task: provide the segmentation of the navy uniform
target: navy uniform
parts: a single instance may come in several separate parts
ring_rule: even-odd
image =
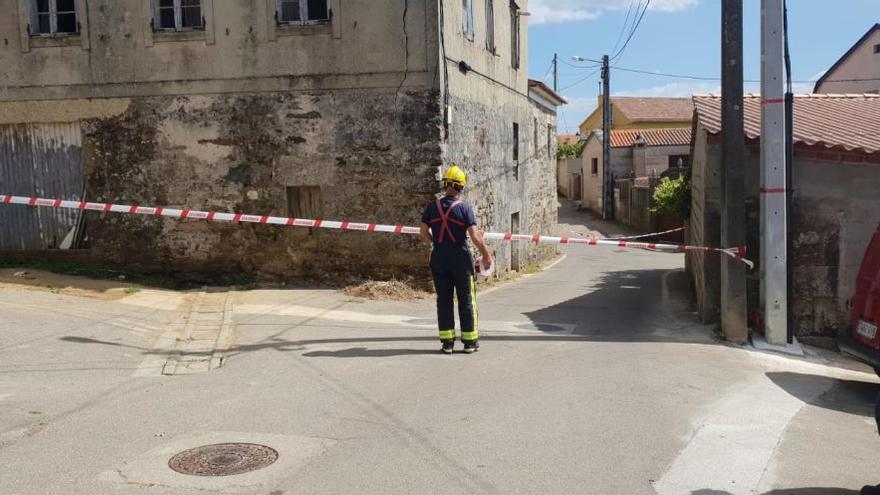
[[[465,346],[465,352],[477,351],[479,338],[477,328],[476,281],[474,271],[474,263],[469,246],[467,230],[477,224],[473,207],[454,196],[445,195],[428,204],[422,218],[422,222],[430,227],[433,247],[431,254],[430,265],[437,296],[437,310],[439,337],[443,345],[444,352],[451,352],[455,339],[454,295],[457,297],[462,342]]]

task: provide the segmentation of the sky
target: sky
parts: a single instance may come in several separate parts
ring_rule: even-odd
[[[552,86],[551,62],[555,53],[559,54],[560,91],[570,103],[559,111],[559,132],[575,133],[578,125],[596,108],[600,77],[592,62],[572,62],[574,56],[598,60],[606,53],[613,55],[624,43],[630,31],[624,27],[628,14],[630,26],[634,17],[630,5],[644,4],[646,0],[529,0],[529,73],[531,78],[545,81]],[[721,15],[721,0],[651,0],[645,15],[624,51],[611,65],[623,68],[714,78],[720,77]],[[880,0],[788,0],[790,44],[794,81],[812,81],[818,78],[846,52],[871,26],[880,21]],[[611,69],[611,96],[689,96],[696,93],[720,92],[720,82],[673,78]],[[760,0],[744,0],[744,76],[746,80],[759,80],[760,73]],[[795,93],[810,92],[814,84],[798,83],[794,85]],[[745,86],[745,92],[759,92],[759,84],[751,83]]]

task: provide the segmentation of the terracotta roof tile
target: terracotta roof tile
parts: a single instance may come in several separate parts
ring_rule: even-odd
[[[856,150],[868,153],[877,153],[880,149],[880,95],[855,95],[811,94],[813,95],[795,95],[794,116],[794,142],[814,146],[823,146],[827,148],[838,148],[848,151]],[[710,133],[716,134],[721,131],[721,101],[719,95],[696,95],[694,100],[699,120]],[[744,97],[745,133],[749,139],[759,139],[761,132],[761,101],[759,95],[751,94]]]
[[[666,98],[644,97],[611,97],[612,104],[632,122],[660,121],[665,122],[690,122],[693,117],[694,106],[691,98]]]
[[[561,134],[557,136],[558,144],[574,144],[578,142],[580,138],[576,135],[566,134]]]
[[[664,128],[662,129],[624,130],[616,129],[612,130],[611,146],[616,148],[619,147],[633,147],[637,136],[641,135],[644,139],[647,146],[679,146],[690,145],[692,132],[691,128]]]

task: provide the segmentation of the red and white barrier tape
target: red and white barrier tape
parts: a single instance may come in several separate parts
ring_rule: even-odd
[[[389,225],[306,219],[300,219],[262,215],[237,214],[212,211],[208,212],[194,210],[76,201],[6,195],[0,195],[0,204],[12,204],[42,207],[73,209],[111,213],[117,213],[224,222],[239,222],[286,226],[333,229],[352,231],[379,232],[414,235],[420,234],[420,228],[400,225]],[[677,253],[691,251],[713,252],[724,254],[742,262],[753,269],[754,263],[745,259],[746,251],[745,247],[723,248],[669,244],[637,242],[622,240],[576,238],[504,233],[484,233],[484,239],[550,244],[572,244],[592,246],[601,245]]]
[[[650,233],[637,235],[633,236],[610,237],[604,239],[608,240],[630,240],[651,237],[659,236],[686,230],[686,227],[681,227],[679,228],[673,229],[662,232]],[[575,231],[570,230],[568,231],[572,233],[581,237],[585,237],[585,235]]]
[[[686,226],[677,228],[661,232],[643,234],[632,236],[625,236],[609,238],[612,240],[627,240],[643,238],[660,236],[664,235],[678,232],[686,230]]]

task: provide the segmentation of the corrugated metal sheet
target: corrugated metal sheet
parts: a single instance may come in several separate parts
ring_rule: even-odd
[[[812,146],[820,146],[867,153],[877,153],[880,149],[880,95],[848,95],[814,94],[812,95],[795,95],[794,112],[794,141]],[[694,101],[700,121],[710,133],[716,134],[721,131],[721,103],[719,95],[696,95]],[[761,101],[759,95],[745,95],[744,100],[745,134],[750,139],[759,139],[761,132]]]
[[[0,125],[0,189],[6,194],[72,199],[79,199],[83,192],[83,184],[81,131],[79,123]],[[76,224],[79,211],[15,206],[0,206],[0,249],[15,250],[27,250],[57,248]]]

